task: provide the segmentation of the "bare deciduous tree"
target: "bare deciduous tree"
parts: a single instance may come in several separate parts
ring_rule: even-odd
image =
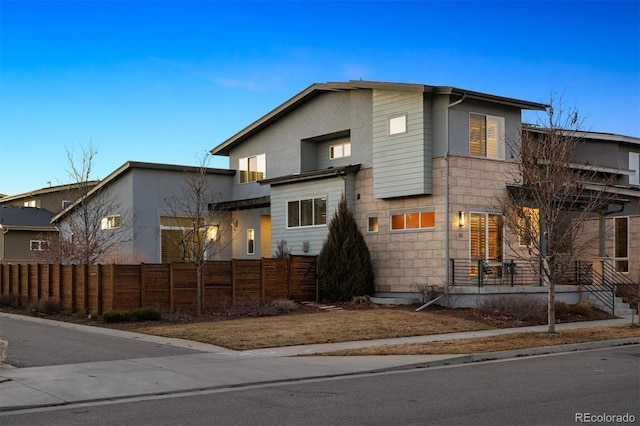
[[[216,257],[232,240],[234,230],[231,221],[231,212],[220,202],[222,194],[213,187],[208,177],[211,171],[208,167],[210,156],[207,152],[198,157],[197,166],[185,172],[183,184],[180,193],[175,193],[165,199],[171,222],[170,227],[181,229],[180,238],[170,241],[174,249],[179,250],[183,261],[190,262],[196,266],[196,286],[197,296],[196,307],[198,316],[202,311],[202,284],[204,267],[207,261]]]
[[[61,213],[60,224],[60,233],[58,241],[51,242],[47,255],[50,259],[69,264],[95,264],[108,260],[109,256],[118,251],[120,245],[132,238],[129,234],[134,220],[132,212],[122,207],[112,193],[108,184],[102,183],[95,184],[93,177],[93,169],[98,151],[91,141],[87,146],[82,147],[79,156],[72,150],[67,149],[68,166],[66,170],[69,177],[74,183],[73,188],[78,198]]]
[[[583,230],[586,223],[605,210],[613,197],[606,189],[613,183],[614,177],[602,172],[602,168],[583,160],[576,164],[576,154],[583,141],[584,132],[580,128],[582,123],[577,109],[573,108],[566,109],[552,98],[544,120],[536,126],[522,128],[519,140],[506,141],[517,159],[517,170],[513,175],[514,184],[510,189],[508,198],[500,201],[505,226],[517,239],[506,239],[514,256],[531,264],[532,270],[539,272],[541,281],[548,287],[548,332],[555,333],[555,285],[574,264],[580,254],[595,243],[594,239],[585,238]]]

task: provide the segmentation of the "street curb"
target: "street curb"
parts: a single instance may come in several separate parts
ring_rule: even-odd
[[[537,347],[525,349],[518,349],[502,351],[475,353],[452,358],[423,363],[410,364],[405,366],[376,370],[373,372],[395,371],[408,370],[418,368],[429,368],[464,364],[489,361],[511,359],[542,355],[566,353],[580,351],[601,349],[614,347],[640,344],[640,337],[629,338],[580,343]]]

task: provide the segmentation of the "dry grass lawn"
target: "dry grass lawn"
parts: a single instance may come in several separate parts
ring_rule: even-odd
[[[449,333],[490,329],[495,327],[474,320],[447,314],[446,311],[416,311],[405,309],[383,309],[344,310],[251,318],[239,318],[230,320],[181,324],[141,325],[131,331],[176,338],[180,338],[212,344],[236,350],[247,350],[272,347],[378,339]],[[565,331],[553,336],[546,333],[519,333],[487,338],[478,338],[406,345],[391,345],[336,352],[330,355],[395,355],[422,354],[459,354],[497,351],[632,337],[640,337],[640,327],[630,325],[601,327]]]
[[[490,329],[491,327],[481,323],[460,318],[425,311],[419,312],[397,309],[367,309],[363,310],[342,310],[327,312],[308,313],[269,317],[232,319],[233,320],[184,324],[149,326],[138,328],[132,331],[168,337],[188,339],[220,346],[236,350],[245,350],[261,348],[360,340],[367,340]]]

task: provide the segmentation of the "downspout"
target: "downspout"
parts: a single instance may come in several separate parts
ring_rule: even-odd
[[[449,109],[463,102],[467,96],[464,92],[462,98],[448,105],[445,111],[445,154],[444,152],[446,178],[445,179],[445,196],[446,216],[445,239],[446,244],[445,249],[445,292],[448,291],[450,276],[449,265],[450,267],[450,228],[451,224],[450,215],[450,176],[449,153],[450,148],[449,135]]]

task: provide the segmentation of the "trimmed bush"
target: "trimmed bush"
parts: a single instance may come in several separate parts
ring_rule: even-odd
[[[62,304],[60,299],[56,297],[44,297],[35,302],[30,303],[28,308],[29,312],[36,314],[46,314],[48,315],[61,313],[63,309]]]
[[[362,234],[358,228],[352,213],[348,208],[346,200],[343,196],[333,217],[328,227],[329,232],[318,258],[318,278],[323,298],[328,300],[349,302],[354,296],[372,295],[374,291],[374,275],[369,251]]]
[[[524,296],[501,295],[492,297],[483,298],[477,303],[477,310],[486,315],[497,317],[501,316],[519,319],[525,321],[531,321],[542,322],[546,319],[547,313],[547,306],[544,301],[534,297]]]
[[[134,318],[138,321],[159,321],[162,317],[161,312],[157,308],[151,307],[143,307],[135,310],[134,315],[133,313]]]
[[[2,294],[0,297],[0,307],[4,307],[17,309],[26,306],[26,302],[27,298],[14,294]]]
[[[118,310],[114,310],[103,313],[103,320],[107,323],[116,323],[121,322],[130,321],[132,316],[130,312]]]

